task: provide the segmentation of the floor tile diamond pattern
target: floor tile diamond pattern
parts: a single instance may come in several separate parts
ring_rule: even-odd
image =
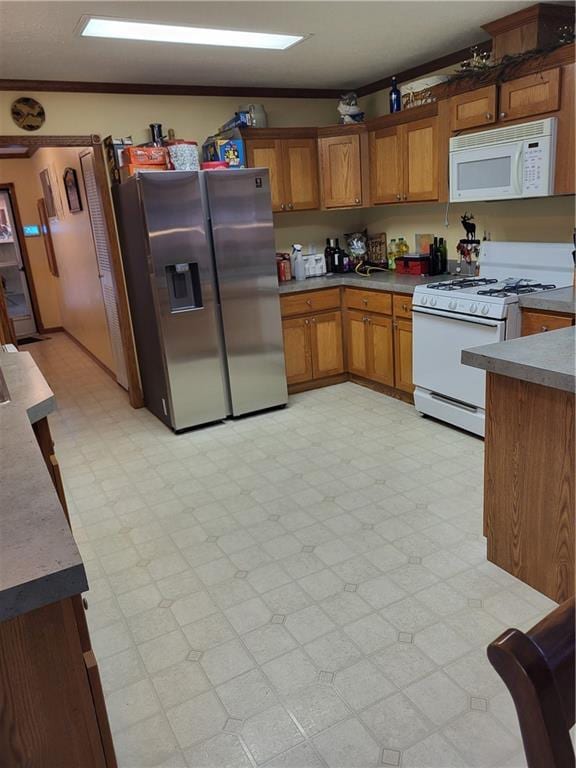
[[[130,409],[125,392],[61,333],[56,335],[30,350],[55,392],[59,408],[49,419],[64,479],[74,533],[85,562],[90,587],[88,621],[104,687],[120,768],[255,768],[375,768],[382,765],[421,768],[523,765],[519,731],[510,697],[485,657],[485,645],[509,626],[530,627],[555,604],[486,561],[482,525],[482,441],[419,416],[411,406],[350,383],[292,396],[286,409],[175,436],[147,411]],[[466,455],[467,472],[454,461]]]

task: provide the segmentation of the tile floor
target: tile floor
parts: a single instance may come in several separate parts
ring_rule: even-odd
[[[409,768],[508,768],[525,766],[512,701],[485,658],[485,645],[509,625],[528,628],[555,605],[487,561],[481,527],[483,442],[418,416],[412,407],[349,383],[292,397],[288,409],[175,436],[146,411],[130,409],[125,393],[69,340],[57,334],[50,340],[28,347],[56,393],[59,409],[50,419],[65,482],[76,539],[84,557],[90,583],[88,619],[102,677],[120,767],[163,766],[173,768],[371,768],[382,765]]]

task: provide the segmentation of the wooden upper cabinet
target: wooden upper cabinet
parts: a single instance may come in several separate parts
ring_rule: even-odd
[[[307,210],[319,208],[318,169],[317,142],[313,138],[305,139],[286,139],[282,141],[283,151],[284,186],[286,199],[285,203],[287,210]]]
[[[408,202],[421,201],[430,201],[438,199],[438,129],[437,118],[433,117],[404,124],[402,128],[403,140],[403,200]]]
[[[381,204],[401,201],[402,195],[401,150],[400,146],[401,138],[398,126],[396,126],[370,132],[369,140],[370,158],[370,178],[371,198],[372,204]]]
[[[338,310],[337,312],[319,314],[310,318],[310,327],[313,375],[315,379],[341,374],[344,369],[341,314]]]
[[[341,208],[358,206],[362,204],[361,148],[360,134],[356,134],[322,137],[318,140],[319,146],[320,174],[322,202],[324,208]]]
[[[560,108],[560,68],[554,68],[502,83],[500,90],[499,120],[504,121],[514,120],[544,113],[556,111]]]
[[[463,93],[450,98],[450,131],[459,131],[494,123],[497,118],[497,86],[493,84],[473,91]]]
[[[249,167],[263,167],[269,169],[270,188],[273,211],[280,211],[285,209],[285,198],[282,141],[278,139],[249,139],[245,142],[247,163]]]

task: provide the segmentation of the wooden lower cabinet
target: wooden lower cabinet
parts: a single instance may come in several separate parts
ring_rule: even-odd
[[[522,310],[522,336],[526,336],[558,329],[568,327],[574,324],[574,317],[570,315],[554,314],[550,314],[545,312],[526,310]]]
[[[282,297],[283,333],[287,383],[301,391],[307,382],[314,387],[319,382],[332,383],[335,377],[346,374],[394,389],[409,395],[413,393],[412,374],[412,339],[411,298],[407,295],[345,287],[343,291],[342,313],[339,308],[340,300],[338,290],[308,291]]]
[[[338,375],[344,371],[344,362],[342,336],[342,324],[340,311],[317,314],[313,316],[283,319],[284,350],[287,381],[288,385],[297,384]]]
[[[412,321],[405,319],[396,319],[394,322],[394,385],[396,388],[409,393],[413,393],[414,387],[412,377]]]
[[[369,379],[390,386],[394,386],[393,327],[391,318],[377,315],[369,315],[366,323],[368,352]]]
[[[394,367],[392,319],[388,317],[374,314],[357,312],[348,310],[346,314],[346,333],[348,368],[349,373],[380,383],[390,386],[394,386]]]
[[[287,381],[288,385],[297,384],[312,380],[313,376],[311,350],[308,318],[290,318],[283,320],[284,353]]]
[[[341,374],[344,368],[341,313],[338,311],[329,313],[319,314],[310,319],[311,352],[313,379],[319,379]]]

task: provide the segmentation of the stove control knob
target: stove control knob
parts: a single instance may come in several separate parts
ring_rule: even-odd
[[[481,313],[484,315],[487,315],[489,311],[489,309],[488,305],[483,305],[481,309]]]
[[[422,296],[420,301],[422,305],[426,305],[428,301],[428,300],[427,296]]]
[[[437,303],[437,301],[435,297],[431,297],[430,300],[430,306],[435,307]]]
[[[455,300],[450,300],[448,306],[450,310],[455,310],[457,307],[457,301]]]
[[[478,309],[478,308],[477,304],[473,303],[470,305],[470,309],[471,313],[476,313]]]

